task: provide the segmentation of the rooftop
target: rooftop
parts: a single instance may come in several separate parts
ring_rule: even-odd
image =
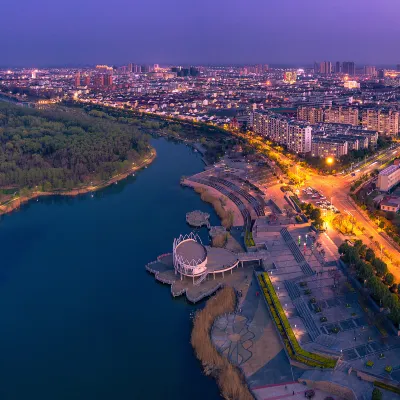
[[[180,242],[176,248],[176,254],[184,260],[186,260],[190,263],[191,261],[202,262],[207,258],[207,252],[204,246],[192,239],[190,239]]]
[[[390,175],[396,171],[399,167],[398,165],[391,165],[380,172],[379,175],[386,176]]]

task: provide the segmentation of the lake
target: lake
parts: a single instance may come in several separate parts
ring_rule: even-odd
[[[156,259],[157,255],[171,251],[173,238],[191,231],[185,220],[185,213],[197,209],[211,213],[211,224],[218,224],[218,218],[210,206],[203,203],[194,191],[180,186],[180,177],[202,171],[203,166],[200,155],[187,146],[158,138],[152,142],[158,153],[156,160],[147,168],[120,182],[91,195],[87,194],[73,198],[54,197],[35,200],[10,215],[3,216],[0,225],[1,262],[0,267],[0,398],[16,400],[37,399],[43,400],[169,399],[213,400],[220,398],[217,386],[213,379],[204,376],[190,346],[191,315],[199,306],[189,305],[184,298],[172,299],[169,286],[159,284],[145,270],[145,264]],[[207,239],[207,230],[201,230],[202,239]]]

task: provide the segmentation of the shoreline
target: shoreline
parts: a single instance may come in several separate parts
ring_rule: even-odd
[[[244,221],[239,209],[233,202],[232,200],[227,197],[223,195],[215,189],[205,185],[195,182],[191,181],[187,178],[182,181],[182,185],[191,188],[201,197],[201,194],[196,191],[196,188],[201,188],[207,190],[209,194],[217,200],[223,196],[226,202],[226,207],[225,205],[227,211],[231,211],[233,214],[233,221],[232,226],[244,226]],[[216,210],[214,204],[201,200],[204,202],[212,205],[215,212]],[[218,216],[220,220],[222,226],[222,221],[220,216]]]
[[[216,294],[207,301],[204,308],[196,312],[194,319],[190,342],[192,346],[195,355],[202,365],[203,371],[206,376],[210,376],[214,378],[220,391],[221,396],[226,399],[249,400],[253,400],[254,397],[249,388],[246,380],[243,371],[232,363],[227,357],[219,352],[213,343],[211,337],[211,330],[218,317],[234,312],[237,305],[237,299],[234,287],[226,286],[218,291]]]
[[[107,187],[126,178],[131,174],[148,166],[153,162],[157,155],[156,151],[152,146],[149,154],[144,159],[140,161],[139,165],[135,165],[127,171],[121,173],[98,185],[92,185],[70,190],[47,192],[35,192],[28,196],[22,197],[18,197],[0,205],[0,216],[6,214],[10,213],[18,209],[21,205],[29,202],[30,201],[43,196],[67,196],[74,197],[79,195],[97,191]]]

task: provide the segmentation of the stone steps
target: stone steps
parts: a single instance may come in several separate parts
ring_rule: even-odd
[[[321,333],[316,324],[307,306],[304,301],[300,298],[297,299],[293,301],[297,311],[302,319],[307,330],[312,340],[315,341],[317,337],[321,335]]]
[[[287,291],[291,299],[294,300],[300,297],[301,295],[300,291],[296,283],[293,282],[288,280],[289,281],[284,281],[284,284]]]

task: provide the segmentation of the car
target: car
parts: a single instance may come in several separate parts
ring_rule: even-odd
[[[354,176],[352,177],[356,176],[356,173],[352,173],[351,176]]]

